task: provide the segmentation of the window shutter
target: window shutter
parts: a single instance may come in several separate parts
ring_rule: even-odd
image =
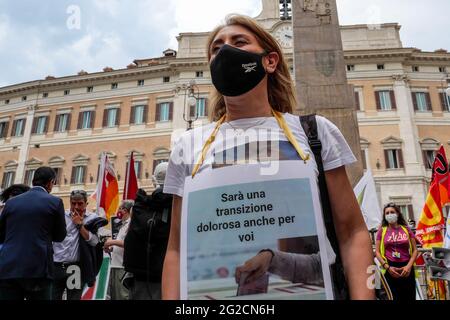
[[[208,117],[209,116],[208,109],[208,100],[209,99],[205,98],[205,117]]]
[[[46,134],[48,132],[48,128],[50,119],[48,115],[47,117],[46,115],[45,120],[44,133]]]
[[[155,122],[159,122],[161,118],[160,115],[161,104],[157,104],[156,106],[155,121]]]
[[[55,171],[56,169],[56,177],[57,183],[55,184],[59,185],[61,184],[62,168],[54,168]]]
[[[14,119],[13,124],[10,136],[12,137],[16,135],[15,134],[17,124],[17,120],[15,120]]]
[[[23,136],[24,134],[24,132],[26,124],[26,119],[24,119],[23,122],[22,129],[20,135]]]
[[[143,123],[146,124],[148,120],[148,105],[146,105],[144,106],[143,117]]]
[[[196,115],[196,111],[197,107],[195,104],[194,106],[190,106],[190,116],[191,120],[193,117],[194,119]]]
[[[424,164],[424,166],[427,170],[429,168],[428,163],[428,161],[426,151],[422,151],[422,155]]]
[[[382,110],[381,105],[380,92],[378,91],[375,92],[376,104],[377,110]]]
[[[56,115],[54,127],[54,132],[57,132],[58,130],[58,128],[60,123],[61,115]]]
[[[83,166],[82,169],[83,167],[83,178],[82,183],[84,184],[86,183],[87,171],[87,166]]]
[[[408,209],[408,213],[409,219],[414,220],[415,220],[414,216],[414,212],[413,205],[409,204],[407,207]]]
[[[3,175],[2,184],[2,186],[1,184],[2,189],[5,189],[6,185],[6,179],[7,173],[4,173]]]
[[[169,107],[169,121],[172,121],[173,119],[173,109],[174,103],[172,102],[170,102]]]
[[[134,106],[131,107],[130,115],[130,119],[129,124],[135,124],[135,111],[136,107]]]
[[[71,184],[75,184],[75,179],[76,167],[72,167],[71,178]]]
[[[391,105],[393,110],[396,110],[397,108],[395,94],[395,92],[391,90],[390,93]]]
[[[98,182],[99,180],[100,168],[100,164],[98,164],[97,173],[97,177],[96,181]]]
[[[361,158],[364,171],[365,170],[367,170],[366,154],[366,151],[362,149],[361,152]]]
[[[412,95],[412,99],[415,112],[416,111],[418,111],[418,106],[416,93],[412,92],[411,95]]]
[[[142,162],[138,161],[140,162],[136,162],[138,163],[138,169],[136,173],[137,175],[137,179],[141,180],[142,176]]]
[[[90,111],[91,113],[91,119],[90,123],[89,128],[93,129],[95,125],[95,118],[96,112],[94,111]]]
[[[37,124],[38,118],[35,117],[33,120],[32,129],[32,134],[36,134],[37,132]]]
[[[447,108],[445,98],[446,98],[446,94],[447,93],[443,92],[439,94],[441,105],[442,111],[445,111],[449,109]]]
[[[82,127],[82,121],[84,112],[80,112],[78,117],[78,121],[77,128],[79,131]]]
[[[356,110],[360,111],[361,110],[360,105],[359,92],[355,92],[354,94],[355,96]]]
[[[425,94],[427,105],[427,111],[432,111],[432,104],[430,94],[431,93],[427,92]]]
[[[403,169],[404,167],[404,161],[403,156],[402,149],[399,149],[397,152],[398,156],[399,166],[399,168]]]
[[[385,167],[386,169],[390,169],[389,159],[388,152],[389,154],[389,150],[384,150],[385,162]]]
[[[7,122],[5,122],[5,126],[2,133],[0,138],[6,138],[8,134],[9,126],[9,121]]]
[[[108,116],[109,110],[107,109],[105,109],[103,115],[102,127],[104,128],[107,127]]]
[[[71,114],[69,113],[67,117],[67,125],[66,130],[67,132],[71,130]]]
[[[121,109],[119,108],[117,108],[116,121],[115,125],[118,126],[120,125]]]

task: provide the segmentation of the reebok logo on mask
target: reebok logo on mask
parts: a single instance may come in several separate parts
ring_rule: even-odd
[[[254,71],[256,72],[257,63],[255,62],[253,63],[243,64],[242,66],[245,71],[245,73],[248,73]]]

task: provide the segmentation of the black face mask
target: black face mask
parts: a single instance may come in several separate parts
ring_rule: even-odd
[[[210,67],[212,79],[212,81],[216,89],[223,95],[233,97],[242,95],[253,89],[264,79],[266,72],[263,66],[262,59],[265,55],[246,51],[227,45],[223,45],[219,52],[212,62]]]

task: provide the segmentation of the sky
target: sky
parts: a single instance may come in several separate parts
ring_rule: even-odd
[[[241,13],[256,17],[262,9],[261,0],[69,0],[0,0],[0,87],[44,78],[49,75],[58,77],[76,74],[80,71],[97,72],[107,66],[117,69],[122,69],[136,59],[162,56],[162,51],[168,48],[177,49],[176,36],[181,32],[209,31],[219,24],[228,13]],[[417,47],[427,52],[442,48],[450,50],[450,20],[448,16],[450,9],[450,0],[337,0],[341,25],[397,22],[402,25],[401,35],[404,47]]]

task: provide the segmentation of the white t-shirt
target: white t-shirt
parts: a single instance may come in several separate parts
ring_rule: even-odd
[[[113,246],[113,250],[111,254],[111,267],[114,268],[123,268],[123,262],[124,248],[117,246]],[[129,228],[130,218],[124,220],[122,225],[118,233],[116,240],[119,240],[124,241],[127,234]]]
[[[300,160],[298,153],[288,140],[283,131],[274,117],[260,117],[256,118],[240,119],[222,125],[207,153],[204,161],[198,173],[228,165],[248,163],[252,161]],[[164,187],[164,192],[182,197],[184,188],[185,178],[191,175],[194,167],[198,160],[205,142],[210,136],[216,126],[216,122],[188,131],[182,135],[173,148],[169,162]],[[324,170],[327,171],[356,162],[356,159],[339,129],[331,122],[323,117],[317,115],[318,136],[322,144],[322,155]],[[283,116],[303,151],[311,156],[314,170],[318,176],[317,166],[312,152],[309,146],[307,137],[302,127],[298,116],[286,113]]]

